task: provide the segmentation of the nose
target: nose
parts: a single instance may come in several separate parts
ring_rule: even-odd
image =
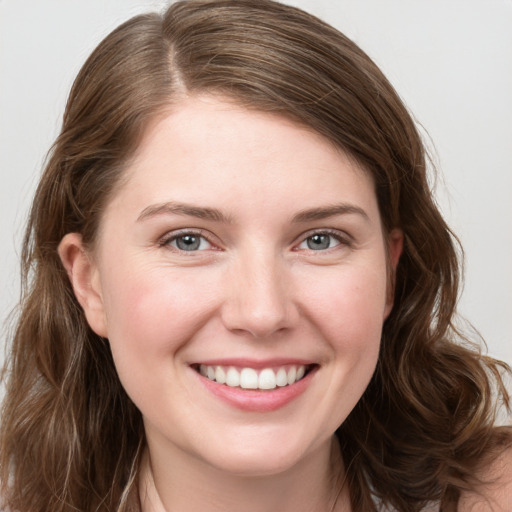
[[[226,287],[228,291],[222,309],[222,320],[226,328],[232,331],[248,334],[255,338],[264,338],[293,327],[299,316],[296,305],[293,299],[293,288],[289,270],[278,258],[271,255],[256,254],[239,258],[230,270],[227,278],[229,282]]]

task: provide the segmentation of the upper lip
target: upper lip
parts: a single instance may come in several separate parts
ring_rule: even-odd
[[[235,367],[261,369],[272,367],[278,367],[288,365],[303,365],[305,366],[315,364],[315,362],[311,360],[296,358],[281,357],[279,358],[264,359],[236,358],[230,358],[208,359],[195,361],[189,365],[194,366],[198,365],[213,366],[231,366]]]

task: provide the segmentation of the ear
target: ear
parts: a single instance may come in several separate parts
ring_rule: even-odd
[[[61,241],[58,248],[58,252],[61,260],[66,270],[75,295],[83,309],[88,323],[92,330],[100,336],[104,337],[108,337],[106,319],[100,284],[99,271],[91,255],[84,247],[81,235],[78,233],[68,233]]]
[[[403,244],[404,238],[403,231],[399,229],[393,229],[389,234],[387,238],[388,262],[388,274],[387,297],[384,318],[385,320],[389,315],[393,307],[396,276],[396,269],[403,250]]]

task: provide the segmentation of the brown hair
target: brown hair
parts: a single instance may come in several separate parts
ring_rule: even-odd
[[[429,501],[437,500],[454,509],[460,490],[474,486],[472,475],[499,443],[510,440],[510,433],[495,428],[494,385],[507,406],[509,402],[498,371],[503,364],[482,355],[459,335],[453,324],[459,282],[458,244],[436,208],[427,179],[425,150],[412,119],[395,91],[374,63],[352,42],[330,26],[300,10],[266,0],[193,0],[174,4],[163,15],[151,14],[134,17],[111,33],[90,56],[77,77],[68,100],[61,133],[53,147],[32,206],[22,254],[24,289],[21,311],[6,368],[7,392],[3,406],[0,439],[0,476],[5,503],[12,511],[41,512],[136,510],[136,480],[144,439],[141,417],[119,383],[107,342],[92,332],[76,300],[57,253],[58,243],[69,232],[80,232],[86,244],[94,244],[99,219],[149,121],[186,93],[219,93],[255,110],[278,112],[312,128],[358,160],[374,177],[381,215],[387,231],[399,226],[405,234],[405,248],[396,273],[395,305],[384,325],[380,357],[374,377],[355,409],[337,431],[349,470],[348,479],[354,512],[376,510],[375,499],[402,511],[418,510]]]

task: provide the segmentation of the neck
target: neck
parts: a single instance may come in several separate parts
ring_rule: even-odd
[[[278,510],[282,512],[350,512],[350,506],[347,486],[344,485],[345,473],[337,441],[333,438],[319,453],[306,457],[294,467],[278,474],[253,477],[230,474],[216,468],[209,467],[197,461],[183,465],[173,457],[174,464],[166,464],[162,457],[154,454],[150,450],[146,453],[141,470],[140,490],[142,512],[197,512],[206,510],[228,512],[266,512],[270,510]]]

